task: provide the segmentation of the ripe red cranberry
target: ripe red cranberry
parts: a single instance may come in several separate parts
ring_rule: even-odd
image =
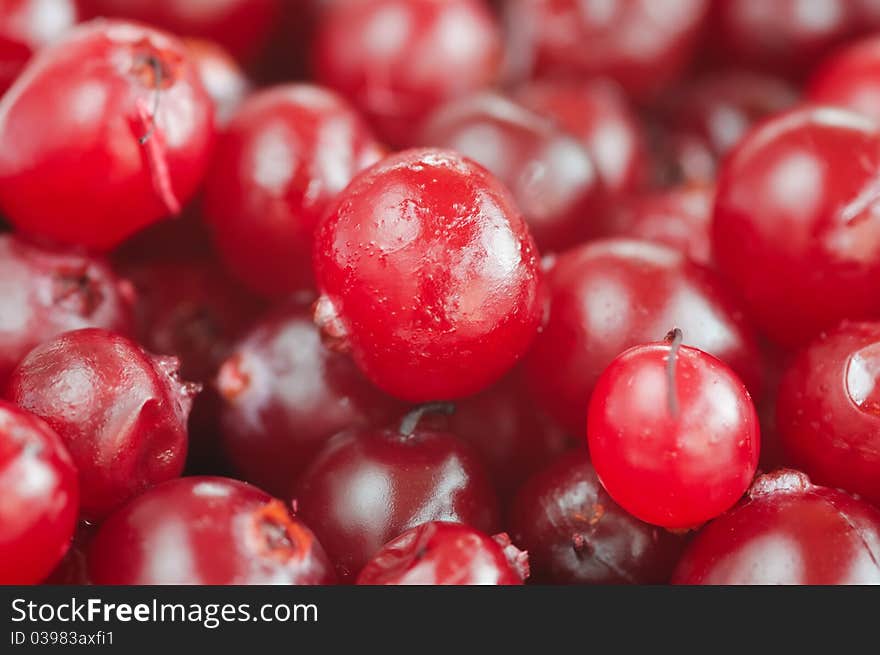
[[[314,287],[310,255],[315,227],[328,205],[356,173],[381,159],[385,152],[347,102],[330,92],[310,85],[298,84],[271,88],[249,98],[234,117],[219,142],[207,180],[203,210],[223,260],[235,275],[254,290],[269,296],[283,296],[291,292]]]
[[[701,350],[681,345],[682,331],[675,328],[664,343],[654,343],[633,347],[616,358],[599,378],[590,399],[587,432],[591,460],[602,483],[612,498],[633,516],[651,524],[674,529],[693,528],[717,516],[734,505],[750,485],[758,465],[760,434],[757,412],[743,383],[726,364]]]
[[[46,423],[29,413],[4,401],[0,401],[0,510],[0,585],[33,584],[43,581],[67,551],[75,528],[78,510],[79,488],[75,467],[61,439]]]
[[[578,138],[592,154],[605,187],[611,194],[618,196],[638,190],[648,181],[648,148],[638,117],[630,107],[626,98],[619,86],[605,79],[573,80],[544,80],[532,81],[518,87],[514,96],[517,101],[536,112],[554,120],[559,127]]]
[[[460,522],[490,534],[498,527],[497,500],[481,461],[469,445],[449,433],[420,428],[418,423],[424,408],[420,408],[405,417],[398,428],[352,430],[341,433],[332,439],[313,461],[300,480],[297,497],[301,517],[312,527],[334,563],[341,580],[351,581],[382,546],[408,529],[429,521]]]
[[[811,484],[804,474],[789,470],[781,470],[757,479],[744,502],[700,530],[680,561],[672,579],[675,584],[731,585],[736,584],[831,585],[880,583],[880,569],[877,544],[880,540],[880,512],[872,506],[836,490]]]
[[[198,385],[183,383],[177,378],[177,358],[151,356],[129,339],[101,329],[84,329],[66,333],[35,348],[21,362],[10,377],[7,392],[9,400],[42,418],[59,433],[78,468],[81,490],[81,517],[88,520],[100,520],[121,503],[159,482],[178,476],[183,469],[187,443],[186,422]]]
[[[221,585],[283,584],[288,585],[334,584],[335,580],[332,567],[323,549],[307,526],[292,515],[284,503],[245,483],[221,477],[189,477],[166,482],[147,491],[116,511],[103,523],[88,549],[89,574],[94,584],[131,585],[165,585],[170,584]]]
[[[806,96],[812,102],[823,105],[831,105],[852,110],[876,120],[880,120],[880,37],[874,36],[848,45],[827,58],[818,66],[807,85]]]
[[[508,191],[483,168],[453,153],[439,150],[413,150],[394,155],[356,177],[340,196],[315,233],[314,271],[322,294],[316,309],[316,321],[339,348],[349,348],[358,366],[377,386],[402,399],[416,402],[464,397],[484,389],[510,369],[531,344],[542,317],[542,279],[537,249]]]
[[[281,497],[289,497],[299,476],[331,436],[348,427],[363,427],[389,418],[396,413],[396,403],[382,394],[365,380],[349,358],[325,347],[307,305],[290,304],[280,308],[256,324],[231,350],[230,355],[220,369],[216,384],[221,398],[220,418],[222,447],[229,465],[245,479]]]
[[[241,61],[248,62],[261,52],[274,29],[276,20],[280,14],[282,0],[180,0],[79,0],[87,18],[99,16],[124,18],[150,24],[182,36],[207,39],[218,43]]]
[[[188,37],[184,42],[196,68],[202,85],[214,104],[214,113],[217,126],[224,127],[251,91],[252,85],[246,74],[232,56],[221,46],[212,41]]]
[[[0,95],[2,95],[14,81],[36,51],[58,39],[77,22],[78,14],[76,0],[4,0],[0,5]]]
[[[126,334],[131,332],[131,307],[134,297],[131,285],[119,279],[104,261],[74,252],[43,248],[32,245],[12,235],[0,235],[0,390],[16,364],[33,347],[66,331],[87,327],[101,327]]]
[[[455,101],[442,107],[427,120],[419,138],[421,144],[451,149],[483,165],[510,189],[518,206],[522,211],[536,242],[542,251],[564,249],[597,234],[597,225],[605,209],[605,196],[598,170],[589,151],[575,138],[554,126],[552,122],[498,94],[486,92]]]
[[[805,471],[816,482],[856,493],[880,505],[880,401],[877,384],[880,373],[880,323],[845,323],[834,330],[823,334],[799,354],[783,376],[777,402],[777,424],[788,461]]]
[[[10,222],[21,232],[46,239],[97,249],[111,249],[136,231],[166,216],[177,213],[201,183],[213,135],[213,107],[183,44],[168,34],[132,23],[96,20],[76,28],[56,44],[41,50],[0,102],[0,205]]]
[[[880,217],[877,188],[880,183],[880,130],[866,118],[837,109],[803,108],[774,117],[752,131],[729,156],[719,178],[713,222],[713,248],[718,266],[742,294],[751,316],[774,340],[787,345],[800,344],[845,318],[858,319],[880,316]]]
[[[651,95],[676,78],[689,61],[699,36],[708,4],[707,0],[682,0],[672,3],[659,3],[655,0],[606,0],[602,2],[585,2],[581,0],[509,0],[505,5],[508,34],[508,55],[513,73],[517,75],[581,77],[604,76],[617,80],[630,94],[640,97]]]
[[[529,479],[516,495],[511,509],[509,523],[513,539],[528,552],[533,581],[544,584],[659,584],[667,582],[684,545],[683,540],[661,528],[641,522],[618,506],[602,487],[585,450],[578,449],[564,455]]]
[[[88,546],[95,533],[97,526],[81,521],[76,527],[69,547],[64,556],[44,581],[44,584],[55,585],[87,585],[91,584],[89,577],[87,559],[87,552]]]
[[[422,524],[402,534],[384,546],[363,569],[356,580],[358,585],[521,585],[528,576],[528,555],[511,544],[509,537],[504,533],[490,537],[470,527],[455,523],[434,521]]]
[[[620,239],[607,239],[593,242],[559,256],[547,276],[551,301],[549,321],[524,362],[524,378],[535,399],[554,417],[575,434],[582,436],[586,422],[588,401],[599,376],[617,355],[630,347],[663,338],[672,325],[683,329],[687,344],[714,355],[732,367],[758,398],[761,390],[762,366],[755,336],[736,303],[712,271],[691,262],[682,254],[668,247],[643,241]]]
[[[312,56],[315,79],[349,98],[367,117],[386,141],[397,146],[411,145],[410,138],[419,121],[437,105],[492,84],[498,75],[501,59],[500,29],[482,0],[364,0],[357,2],[335,2],[321,14]]]

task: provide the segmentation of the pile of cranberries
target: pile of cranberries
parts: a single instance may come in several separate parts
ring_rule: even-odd
[[[0,584],[747,584],[880,584],[880,9],[868,0],[787,1],[770,10],[754,0],[233,0],[194,5],[188,0],[2,0],[0,18]]]

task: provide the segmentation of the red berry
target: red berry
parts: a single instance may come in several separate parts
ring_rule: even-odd
[[[762,367],[754,333],[745,321],[737,304],[712,272],[691,262],[682,254],[664,246],[636,240],[608,239],[593,242],[559,256],[548,275],[551,300],[549,321],[524,362],[525,380],[536,401],[574,434],[583,435],[589,399],[597,379],[614,358],[629,347],[661,339],[673,325],[683,329],[687,344],[719,357],[738,373],[756,396],[760,396]]]
[[[819,483],[841,488],[863,496],[871,502],[880,503],[880,399],[877,384],[880,373],[880,323],[845,323],[835,330],[823,334],[800,353],[785,373],[780,388],[777,404],[777,424],[788,461],[802,469]]]
[[[833,489],[813,485],[803,473],[781,470],[757,479],[744,502],[702,529],[686,551],[673,576],[674,584],[745,585],[766,584],[801,585],[880,584],[880,555],[877,545],[880,540],[880,512],[872,506]]]
[[[182,384],[177,377],[177,359],[170,357],[153,357],[127,338],[99,329],[84,329],[66,333],[35,348],[21,362],[10,377],[7,394],[11,401],[42,418],[58,432],[71,454],[79,472],[81,491],[81,516],[88,520],[99,520],[120,504],[157,483],[181,475],[186,453],[186,421],[198,385]]]
[[[220,127],[225,126],[251,91],[252,85],[246,74],[228,52],[215,42],[203,39],[189,38],[184,41],[203,87],[214,104],[215,123]]]
[[[528,552],[533,581],[544,584],[658,584],[667,582],[683,547],[683,540],[660,528],[641,522],[619,507],[610,497],[601,485],[585,451],[578,450],[566,454],[528,480],[516,496],[510,514],[509,524],[513,538]]]
[[[134,298],[131,285],[120,280],[102,260],[68,251],[37,247],[11,235],[0,235],[0,390],[16,364],[33,347],[66,331],[87,327],[100,327],[126,334],[131,332],[131,305]]]
[[[589,152],[578,140],[555,127],[552,122],[497,94],[487,92],[452,102],[432,114],[421,133],[420,144],[452,149],[484,166],[510,189],[518,206],[522,211],[537,244],[543,250],[560,250],[580,242],[597,233],[597,226],[605,207],[605,197],[598,171]]]
[[[4,0],[0,5],[0,94],[1,96],[14,81],[30,59],[34,52],[56,40],[76,23],[78,16],[76,0]]]
[[[315,227],[330,203],[356,173],[381,159],[385,152],[353,110],[337,95],[316,87],[301,84],[282,86],[263,91],[247,100],[234,117],[219,143],[206,184],[204,213],[222,257],[233,273],[255,291],[271,296],[281,296],[314,286],[310,258]]]
[[[94,584],[131,585],[189,584],[193,585],[332,584],[336,581],[331,564],[314,535],[303,522],[293,517],[283,503],[255,487],[234,480],[217,477],[191,477],[166,482],[147,491],[114,513],[103,524],[88,549],[89,573]]]
[[[87,585],[91,584],[89,577],[87,559],[87,548],[96,530],[96,526],[81,521],[76,527],[69,548],[64,556],[44,581],[45,584],[54,585]]]
[[[616,358],[597,381],[589,403],[587,434],[592,462],[601,481],[611,497],[632,515],[646,522],[668,528],[693,528],[715,517],[734,505],[749,487],[758,465],[760,434],[757,414],[745,387],[733,371],[721,361],[697,349],[681,345],[682,333],[676,328],[666,343],[655,343],[633,347]]]
[[[358,585],[521,585],[528,574],[528,555],[512,546],[506,534],[490,537],[470,527],[454,523],[433,521],[425,523],[405,532],[384,546],[363,569],[357,579]]]
[[[339,198],[316,232],[314,259],[316,277],[322,296],[317,305],[316,320],[339,347],[348,348],[362,371],[379,387],[400,398],[414,402],[462,397],[478,392],[500,378],[530,346],[542,317],[541,275],[537,250],[508,192],[485,169],[448,151],[415,150],[393,155],[355,178]]]
[[[490,85],[497,79],[501,57],[500,30],[482,0],[366,0],[358,2],[335,2],[321,14],[312,55],[315,79],[347,96],[367,117],[385,140],[394,145],[411,145],[410,138],[419,121],[437,105]]]
[[[43,581],[67,551],[75,528],[78,508],[79,487],[73,463],[59,436],[44,421],[13,405],[0,400],[0,585],[33,584]]]
[[[844,318],[859,319],[880,316],[880,214],[877,210],[880,179],[880,130],[871,122],[859,116],[835,109],[805,108],[774,117],[751,132],[729,156],[719,178],[713,222],[713,246],[718,267],[740,290],[752,317],[771,337],[787,346],[802,343]]]
[[[281,308],[255,325],[236,345],[221,368],[216,385],[222,400],[220,414],[222,447],[230,466],[246,480],[282,497],[289,497],[299,476],[331,436],[348,427],[362,427],[387,418],[395,413],[396,403],[383,395],[364,379],[348,357],[325,348],[306,306],[292,304]]]
[[[876,120],[880,120],[880,37],[874,36],[846,46],[828,58],[816,69],[807,86],[806,96],[812,102],[823,105],[831,105],[852,110]]]
[[[0,207],[18,230],[35,236],[94,249],[110,249],[140,229],[168,215],[178,213],[202,180],[213,135],[213,110],[183,43],[167,34],[132,23],[95,20],[71,31],[64,39],[38,53],[0,103]]]
[[[451,434],[420,428],[417,424],[423,410],[419,409],[406,417],[398,429],[365,429],[343,432],[332,439],[314,460],[301,479],[297,499],[301,516],[313,529],[326,549],[342,580],[352,580],[382,546],[408,529],[429,521],[458,521],[490,534],[498,527],[496,499],[487,475],[476,453],[466,444]]]

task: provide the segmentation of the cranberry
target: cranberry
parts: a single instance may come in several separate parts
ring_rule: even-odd
[[[2,95],[14,81],[30,59],[34,52],[58,39],[77,22],[78,14],[76,0],[4,0],[0,5],[0,95]]]
[[[639,121],[622,91],[616,84],[604,79],[575,80],[542,80],[529,82],[517,88],[515,98],[526,107],[555,121],[559,127],[577,137],[592,154],[605,187],[612,195],[619,196],[639,189],[647,182],[648,164],[648,148]]]
[[[250,92],[252,85],[245,73],[227,51],[214,42],[202,39],[189,38],[185,40],[185,44],[199,75],[202,85],[214,104],[215,122],[220,127],[225,126]]]
[[[363,569],[357,579],[358,585],[521,585],[528,576],[528,555],[512,545],[506,534],[490,537],[470,527],[454,523],[434,521],[422,524],[402,534],[384,546]]]
[[[316,87],[301,84],[281,86],[263,91],[247,100],[232,120],[218,146],[206,184],[204,212],[222,257],[233,273],[254,290],[269,296],[280,296],[313,286],[310,256],[315,226],[329,204],[357,172],[382,159],[384,151],[353,110],[335,94]]]
[[[823,334],[798,355],[783,377],[777,404],[777,423],[789,461],[802,469],[818,482],[859,494],[872,502],[880,504],[880,401],[875,390],[880,372],[880,323],[845,323],[833,331]]]
[[[597,224],[604,209],[604,194],[598,171],[588,150],[573,137],[555,127],[551,122],[499,95],[488,92],[451,102],[437,111],[428,119],[420,137],[420,143],[452,149],[484,166],[512,191],[515,200],[525,216],[537,244],[542,250],[560,250],[584,240],[597,232]]]
[[[551,303],[549,321],[524,362],[525,380],[535,399],[554,417],[575,434],[583,435],[589,398],[598,377],[617,355],[630,347],[662,338],[673,325],[684,330],[687,344],[719,357],[737,371],[756,397],[760,396],[762,367],[755,337],[734,300],[711,271],[688,261],[685,256],[668,247],[636,240],[608,239],[594,242],[560,255],[549,273]]]
[[[79,487],[73,463],[59,436],[44,421],[13,405],[0,400],[0,518],[0,585],[40,583],[61,559],[68,548],[75,528],[78,508]]]
[[[880,37],[873,36],[847,46],[826,59],[816,70],[809,81],[806,94],[808,99],[817,104],[832,105],[852,110],[876,120],[880,120],[880,59]]]
[[[706,0],[683,0],[661,3],[656,0],[605,0],[601,2],[577,0],[508,0],[505,6],[508,29],[508,54],[514,74],[548,75],[572,77],[606,76],[615,79],[631,94],[640,97],[650,96],[676,78],[688,62],[698,39],[708,4]]]
[[[880,296],[875,292],[880,284],[880,213],[876,212],[880,179],[880,129],[862,117],[839,110],[820,108],[804,108],[774,117],[751,132],[729,156],[719,178],[713,222],[713,247],[719,269],[739,288],[754,320],[775,340],[786,345],[800,344],[844,318],[861,319],[880,315]]]
[[[355,426],[366,426],[395,414],[396,404],[378,391],[364,379],[349,358],[326,348],[306,306],[291,303],[280,308],[254,326],[235,346],[220,370],[216,385],[222,399],[221,415],[221,440],[228,462],[244,479],[283,497],[289,496],[300,474],[330,437],[343,429]]]
[[[71,454],[79,472],[81,488],[81,516],[88,520],[99,520],[123,502],[159,482],[178,476],[182,470],[186,453],[186,420],[198,385],[182,384],[177,377],[177,359],[170,357],[153,357],[127,338],[99,329],[84,329],[66,333],[35,348],[22,361],[10,377],[7,393],[11,401],[42,418],[58,432]]]
[[[86,327],[101,327],[124,333],[131,332],[131,306],[133,295],[131,286],[114,275],[104,261],[69,251],[40,248],[11,235],[0,235],[0,390],[14,366],[31,348],[65,331]]]
[[[542,317],[541,273],[538,254],[524,222],[505,188],[481,167],[453,153],[436,150],[413,150],[394,155],[356,177],[339,198],[316,232],[314,259],[316,276],[322,296],[317,305],[316,320],[339,348],[349,348],[357,364],[376,385],[399,398],[413,402],[462,397],[478,392],[500,378],[530,346]]]
[[[496,499],[487,475],[477,455],[468,445],[449,433],[420,428],[418,422],[424,409],[418,409],[405,417],[399,428],[350,430],[339,434],[326,445],[301,478],[297,498],[302,518],[312,527],[329,554],[342,581],[352,580],[385,543],[407,530],[427,521],[445,521],[460,522],[490,534],[498,526]]]
[[[180,211],[181,205],[193,195],[206,167],[213,131],[212,103],[202,87],[184,45],[168,34],[131,23],[97,20],[73,29],[66,38],[40,51],[0,103],[0,205],[11,223],[23,233],[95,249],[110,249],[146,225]]]
[[[674,329],[665,343],[654,343],[633,347],[616,358],[597,381],[589,403],[587,434],[591,458],[598,476],[611,497],[633,516],[654,525],[678,529],[695,527],[717,516],[734,505],[750,485],[758,465],[760,438],[758,416],[744,385],[726,364],[700,350],[681,345],[682,330]]]
[[[79,0],[87,17],[105,16],[125,18],[153,25],[183,36],[207,39],[218,43],[240,60],[249,61],[259,54],[268,38],[272,34],[275,22],[280,14],[282,0],[202,0],[195,2],[191,0]]]
[[[87,585],[91,584],[89,577],[87,559],[87,552],[88,546],[96,530],[96,526],[81,521],[76,527],[72,541],[65,555],[45,580],[44,584],[55,585]]]
[[[510,514],[510,526],[513,539],[528,551],[533,581],[546,584],[658,584],[667,582],[683,547],[683,540],[660,528],[641,522],[619,507],[608,495],[600,483],[585,451],[577,450],[564,455],[529,479],[516,496]]]
[[[842,492],[812,484],[803,473],[781,470],[757,479],[744,502],[702,529],[686,551],[673,576],[673,583],[725,585],[740,584],[793,584],[806,585],[879,584],[880,580],[879,554],[876,545],[880,540],[880,513],[877,509]]]
[[[437,105],[490,85],[497,77],[501,60],[500,29],[482,0],[365,0],[357,2],[334,2],[321,14],[312,56],[316,79],[346,96],[366,115],[386,141],[395,145],[409,145],[412,132],[418,122]]]
[[[193,584],[197,585],[310,584],[334,584],[335,575],[324,551],[305,523],[293,517],[283,503],[255,487],[234,480],[217,477],[191,477],[166,482],[147,491],[114,513],[103,524],[88,549],[89,574],[95,584],[142,585]]]

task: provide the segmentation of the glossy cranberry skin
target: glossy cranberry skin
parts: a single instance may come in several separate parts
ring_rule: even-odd
[[[103,260],[64,250],[41,248],[9,234],[2,234],[0,238],[0,389],[14,367],[33,347],[66,331],[87,327],[100,327],[126,334],[132,332],[131,307],[134,297],[131,285],[117,277]]]
[[[529,553],[531,580],[540,584],[659,584],[667,582],[684,545],[683,540],[663,529],[639,521],[616,504],[601,485],[585,450],[579,449],[563,455],[529,479],[516,495],[510,512],[509,525],[514,541]]]
[[[677,77],[688,62],[698,39],[708,5],[707,0],[685,0],[677,2],[658,2],[654,0],[611,0],[600,3],[577,0],[508,0],[505,5],[508,34],[508,57],[515,75],[548,76],[581,78],[603,76],[613,78],[629,93],[638,97],[650,96]]]
[[[22,360],[9,379],[7,396],[12,402],[44,419],[61,436],[78,469],[81,488],[81,518],[99,521],[120,504],[157,483],[181,475],[187,448],[186,422],[198,385],[183,384],[177,377],[176,358],[151,356],[129,339],[104,330],[91,328],[68,332],[35,348]]]
[[[619,86],[605,79],[573,80],[535,80],[519,86],[513,95],[517,101],[536,112],[551,119],[562,129],[578,138],[592,155],[605,188],[612,195],[619,196],[638,190],[646,183],[648,176],[648,148],[639,120]]]
[[[576,435],[583,435],[590,395],[599,376],[617,355],[633,346],[661,339],[674,325],[682,329],[686,344],[713,354],[731,366],[747,384],[756,397],[760,396],[762,367],[754,333],[744,318],[738,304],[713,272],[689,261],[684,255],[668,247],[643,241],[605,238],[560,255],[547,275],[551,301],[549,321],[524,362],[524,380],[539,405]]]
[[[0,6],[0,96],[11,85],[36,51],[58,39],[77,22],[78,15],[76,0],[5,0]]]
[[[302,476],[296,497],[300,515],[313,529],[334,563],[341,581],[351,581],[383,545],[407,530],[427,521],[448,521],[462,523],[490,534],[498,528],[497,500],[479,456],[468,445],[451,434],[420,428],[406,436],[396,429],[354,430],[340,433],[325,446]]]
[[[437,105],[491,85],[498,77],[501,60],[500,28],[482,0],[365,0],[333,3],[321,15],[312,52],[312,61],[315,80],[347,96],[371,122],[385,141],[396,146],[411,145],[411,137],[419,122]]]
[[[278,297],[314,286],[310,257],[315,227],[328,206],[356,173],[380,160],[386,152],[352,108],[336,94],[314,86],[298,84],[271,88],[249,98],[234,117],[220,141],[206,183],[203,211],[223,261],[237,277],[251,288],[265,295]]]
[[[95,584],[128,585],[244,585],[267,584],[292,585],[334,584],[335,575],[323,549],[307,526],[292,515],[283,502],[248,484],[222,477],[189,477],[163,483],[144,493],[112,514],[102,525],[88,549],[89,574]]]
[[[0,585],[41,583],[67,551],[75,528],[78,510],[79,488],[75,466],[60,437],[45,422],[8,402],[0,401],[0,534]]]
[[[759,462],[760,432],[757,414],[745,386],[731,369],[721,361],[697,349],[668,343],[655,343],[633,347],[616,358],[597,381],[589,403],[587,434],[591,459],[604,488],[626,511],[645,522],[671,529],[686,529],[698,526],[732,507],[749,487]]]
[[[453,150],[484,166],[510,189],[518,206],[524,214],[530,230],[542,252],[561,250],[598,233],[596,226],[604,211],[605,196],[598,170],[589,152],[577,139],[554,126],[552,122],[498,94],[487,92],[452,102],[435,112],[426,122],[420,136],[420,144]]]
[[[322,342],[307,305],[291,303],[278,309],[255,325],[232,349],[217,378],[216,387],[221,397],[220,417],[222,446],[228,462],[243,478],[281,497],[289,497],[299,476],[330,437],[346,428],[366,426],[398,414],[397,404],[366,381],[348,357],[328,349]]]
[[[481,167],[453,153],[439,150],[410,150],[390,157],[356,177],[341,195],[316,232],[314,256],[315,274],[322,297],[318,302],[315,319],[339,347],[347,348],[362,371],[379,387],[398,398],[415,402],[465,397],[488,387],[510,369],[531,344],[542,317],[542,279],[538,254],[527,227],[507,190]]]
[[[252,84],[244,71],[230,54],[217,43],[205,39],[187,38],[184,42],[196,68],[203,87],[214,104],[214,113],[216,125],[222,128],[227,124],[242,103],[252,90]]]
[[[880,569],[877,544],[880,539],[880,513],[875,507],[839,491],[811,484],[804,474],[789,470],[781,470],[757,479],[744,502],[700,530],[679,563],[672,579],[674,584],[738,585],[742,584],[811,585],[880,584]]]
[[[880,355],[880,323],[845,323],[835,329],[822,334],[799,354],[783,376],[777,402],[777,424],[789,462],[806,472],[816,482],[855,493],[876,504],[880,504],[880,408],[875,389],[880,370],[876,363]]]
[[[875,120],[880,120],[880,59],[880,37],[873,36],[846,46],[823,61],[816,69],[807,85],[806,95],[809,100],[817,104],[837,106],[857,112]]]
[[[213,107],[183,44],[168,34],[132,23],[96,20],[76,28],[56,44],[40,51],[0,103],[0,206],[11,223],[24,234],[98,250],[109,250],[143,227],[179,211],[201,183],[213,137]],[[157,70],[162,70],[155,123],[153,117],[157,95]]]
[[[422,524],[402,534],[384,546],[363,569],[356,580],[358,585],[522,585],[524,580],[523,573],[528,571],[528,556],[511,545],[508,536],[503,534],[493,538],[465,525],[435,521]],[[505,549],[510,549],[513,562],[508,558]]]
[[[845,318],[862,319],[880,315],[880,298],[875,291],[880,283],[880,216],[876,189],[880,181],[880,130],[865,118],[836,109],[804,108],[772,118],[751,132],[729,156],[719,178],[713,222],[713,249],[719,269],[741,293],[753,320],[775,340],[788,346],[800,344]]]

